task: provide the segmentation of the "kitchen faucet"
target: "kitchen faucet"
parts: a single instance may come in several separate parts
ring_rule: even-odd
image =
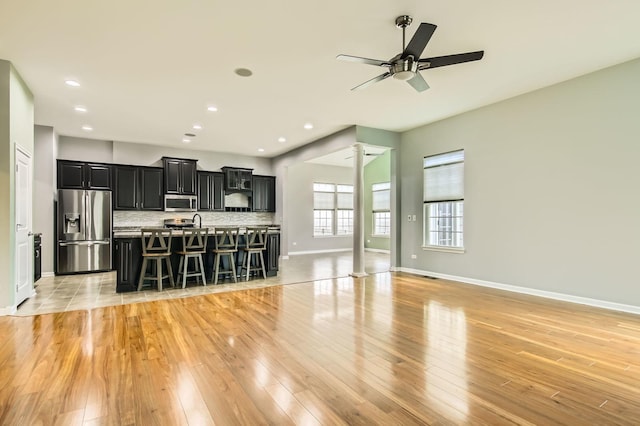
[[[196,213],[196,215],[195,213],[192,219],[192,222],[196,223],[195,222],[196,217],[200,218],[199,219],[199,224],[198,228],[201,228],[202,226],[202,218],[200,214]]]

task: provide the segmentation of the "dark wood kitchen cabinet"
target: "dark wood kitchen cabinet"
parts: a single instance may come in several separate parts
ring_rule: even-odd
[[[253,192],[252,196],[253,212],[276,212],[276,195],[275,176],[269,176],[253,175]]]
[[[182,159],[163,157],[164,170],[165,190],[165,194],[173,194],[196,195],[197,185],[197,160]]]
[[[115,265],[117,273],[116,288],[116,293],[137,291],[137,282],[140,275],[140,271],[142,258],[142,247],[141,238],[114,238],[114,255]]]
[[[279,268],[280,242],[280,233],[269,233],[267,236],[267,240],[266,249],[263,254],[265,263],[266,275],[269,276],[276,276]]]
[[[163,169],[155,167],[129,166],[115,166],[115,181],[114,210],[163,210]]]
[[[112,167],[108,164],[80,162],[63,160],[57,160],[57,187],[60,189],[81,189],[104,190],[112,190],[112,182],[111,175]]]
[[[231,167],[223,167],[220,169],[224,172],[225,186],[225,190],[230,191],[251,191],[252,187],[252,169]]]
[[[223,173],[215,172],[198,172],[198,211],[225,211],[224,200],[224,177]]]

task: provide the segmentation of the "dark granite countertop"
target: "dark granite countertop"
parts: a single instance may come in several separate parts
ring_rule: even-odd
[[[117,226],[113,228],[113,234],[114,238],[123,238],[140,237],[140,228],[153,228],[153,226]],[[221,225],[220,224],[216,225],[204,224],[202,228],[208,228],[210,234],[212,233],[216,227],[238,227],[241,233],[245,232],[247,227],[256,226],[269,226],[269,233],[280,233],[280,225],[273,225],[275,224],[265,225],[261,224],[257,225],[246,224],[240,225],[229,224]],[[181,236],[182,234],[181,229],[173,228],[173,235]],[[161,228],[161,225],[156,227]]]

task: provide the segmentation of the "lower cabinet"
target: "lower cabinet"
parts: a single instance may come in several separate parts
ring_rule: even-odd
[[[279,268],[280,242],[280,234],[272,233],[267,235],[267,240],[266,251],[263,253],[265,264],[267,276],[276,276]]]
[[[114,251],[113,256],[117,277],[116,293],[137,291],[137,284],[140,276],[142,263],[142,247],[141,238],[137,237],[114,238]],[[266,249],[263,254],[267,276],[276,276],[279,270],[280,238],[280,233],[269,233],[267,237]],[[207,252],[204,257],[205,272],[208,284],[212,284],[213,261],[214,257],[211,249],[214,243],[213,237],[209,236],[207,244]],[[172,243],[172,249],[171,262],[175,278],[177,273],[180,256],[176,253],[182,246],[181,236],[174,236]],[[240,271],[239,264],[243,261],[240,249],[236,259],[238,275]]]
[[[138,279],[140,275],[140,271],[142,259],[142,247],[140,238],[116,238],[114,245],[114,258],[117,275],[116,293],[136,291]]]

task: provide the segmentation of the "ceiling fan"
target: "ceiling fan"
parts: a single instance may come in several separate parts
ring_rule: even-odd
[[[408,45],[405,45],[405,35],[406,27],[412,23],[412,17],[405,14],[396,18],[395,25],[403,30],[403,51],[387,61],[340,54],[336,59],[388,68],[386,72],[363,83],[350,90],[356,90],[361,89],[392,76],[397,79],[407,81],[416,91],[421,92],[430,87],[419,72],[426,69],[479,60],[483,57],[485,51],[479,51],[420,59],[420,56],[431,38],[437,26],[429,23],[421,23]]]

